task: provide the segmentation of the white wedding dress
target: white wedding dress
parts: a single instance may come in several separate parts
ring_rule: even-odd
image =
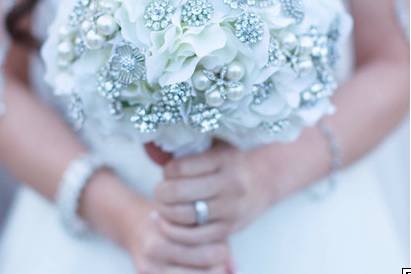
[[[320,182],[311,189],[304,191],[275,206],[244,231],[233,236],[231,240],[232,252],[239,271],[245,274],[366,274],[371,273],[376,274],[401,273],[401,268],[407,265],[408,251],[407,231],[408,227],[408,185],[409,177],[408,140],[409,132],[407,122],[370,156],[340,174],[338,186],[333,192],[325,195],[319,199],[313,199],[311,193],[328,182]],[[93,273],[106,274],[127,274],[136,273],[127,254],[102,238],[84,239],[75,239],[66,234],[60,223],[55,208],[31,190],[24,188],[19,193],[9,220],[0,249],[0,274],[89,274]],[[147,196],[151,196],[154,186],[161,178],[161,171],[146,157],[141,145],[126,139],[114,138],[102,135],[91,128],[86,128],[83,136],[91,146],[101,152],[130,186]],[[59,1],[45,0],[38,11],[38,20],[35,29],[39,35],[44,35],[44,31],[51,20],[50,15]],[[32,76],[33,81],[40,90],[46,90],[42,81],[43,71],[35,63]],[[347,54],[343,55],[344,65],[340,72],[349,72],[350,54],[347,49]]]

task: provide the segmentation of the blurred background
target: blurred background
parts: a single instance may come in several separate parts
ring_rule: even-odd
[[[5,222],[8,211],[11,205],[12,200],[15,194],[17,187],[17,183],[1,169],[0,170],[0,238],[1,236],[1,232]]]

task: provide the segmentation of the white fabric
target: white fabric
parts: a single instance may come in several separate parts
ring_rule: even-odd
[[[404,32],[409,41],[410,39],[410,4],[409,0],[396,0],[396,5],[397,15],[402,28],[403,28]]]
[[[407,211],[399,201],[409,201],[407,186],[409,177],[408,170],[408,150],[403,148],[407,143],[408,131],[404,125],[402,131],[395,133],[382,147],[365,159],[341,174],[338,188],[328,196],[320,200],[313,200],[307,191],[298,194],[277,205],[246,230],[234,236],[231,240],[232,251],[239,270],[245,274],[329,274],[358,274],[371,273],[375,274],[400,273],[400,269],[407,264],[407,243],[402,236],[408,225],[399,219],[408,220]],[[27,188],[20,192],[4,235],[4,240],[0,249],[0,274],[88,274],[92,273],[107,274],[123,273],[128,274],[135,273],[131,261],[125,253],[103,239],[79,240],[72,238],[66,234],[60,223],[55,209],[44,200]],[[150,197],[156,184],[161,178],[160,169],[150,162],[145,154],[141,145],[129,140],[98,135],[96,130],[89,126],[83,137],[113,165],[131,187]],[[343,55],[343,59],[347,64],[339,71],[349,72],[350,55]]]

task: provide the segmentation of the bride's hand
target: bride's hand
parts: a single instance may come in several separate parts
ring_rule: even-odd
[[[171,161],[165,168],[165,182],[159,185],[156,190],[156,197],[160,214],[169,222],[160,222],[160,227],[163,233],[173,240],[185,244],[203,244],[226,239],[232,233],[248,225],[274,203],[302,186],[303,182],[311,180],[318,167],[313,166],[319,164],[312,159],[311,149],[318,144],[311,138],[306,138],[311,146],[297,143],[291,145],[273,145],[251,151],[241,151],[226,144],[220,144],[204,154]],[[201,226],[193,226],[196,222],[196,216],[193,202],[203,200],[207,202],[209,209],[209,224]],[[321,161],[321,144],[317,150],[317,159]],[[306,174],[308,169],[311,174]]]
[[[156,214],[153,207],[148,205],[144,215],[134,219],[131,217],[128,227],[125,231],[127,235],[127,248],[131,254],[137,267],[139,274],[226,274],[224,264],[228,257],[228,248],[226,244],[222,242],[218,242],[200,246],[186,246],[172,241],[166,238],[160,231],[157,223],[161,217]]]
[[[110,172],[104,171],[96,174],[86,188],[82,196],[80,211],[81,216],[89,222],[90,227],[113,240],[126,249],[131,256],[140,274],[226,274],[224,265],[228,257],[228,248],[225,242],[217,242],[199,246],[189,246],[174,242],[166,238],[164,234],[160,232],[158,223],[161,218],[152,202],[136,194],[121,182],[118,177]]]

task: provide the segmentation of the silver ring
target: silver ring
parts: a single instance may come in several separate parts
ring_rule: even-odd
[[[209,215],[209,209],[207,203],[208,202],[202,201],[201,200],[199,201],[194,202],[194,206],[196,218],[196,221],[197,225],[204,225],[208,223]]]

